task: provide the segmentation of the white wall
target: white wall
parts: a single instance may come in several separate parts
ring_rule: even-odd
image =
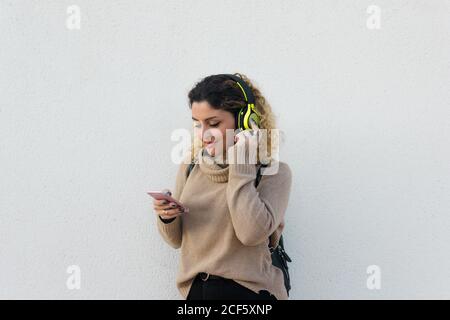
[[[170,160],[172,130],[191,126],[186,94],[195,81],[209,74],[241,71],[256,81],[273,106],[286,137],[280,158],[290,164],[294,175],[292,195],[287,214],[286,247],[292,257],[293,299],[320,298],[450,298],[450,148],[450,18],[450,1],[296,1],[34,1],[0,0],[0,298],[72,298],[180,299],[175,283],[178,252],[167,246],[158,235],[147,189],[173,188],[176,166]],[[66,29],[67,6],[75,4],[81,8],[81,30]],[[77,264],[81,269],[81,290],[68,290],[66,267]],[[373,4],[381,8],[381,29],[371,30],[366,27],[367,7]],[[381,268],[381,290],[368,290],[366,268],[372,264]]]

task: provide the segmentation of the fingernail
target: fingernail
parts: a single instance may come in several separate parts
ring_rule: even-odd
[[[170,205],[171,207],[175,207],[178,206],[174,203],[171,203]]]
[[[162,203],[163,204],[167,204],[169,202],[167,200],[163,200]]]

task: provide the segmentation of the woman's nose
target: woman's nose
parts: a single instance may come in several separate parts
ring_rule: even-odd
[[[211,130],[212,129],[207,129],[203,128],[200,130],[200,134],[199,138],[203,141],[207,141],[214,140],[215,138]]]

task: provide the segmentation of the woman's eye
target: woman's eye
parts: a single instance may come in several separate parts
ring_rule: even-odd
[[[216,122],[218,123],[210,123],[209,126],[212,127],[218,127],[220,123],[221,122]],[[197,128],[201,128],[201,124],[199,123],[194,123],[194,127]]]

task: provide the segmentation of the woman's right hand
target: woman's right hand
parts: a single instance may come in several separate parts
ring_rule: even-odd
[[[172,202],[169,203],[168,201],[164,200],[158,200],[154,199],[153,202],[153,206],[156,213],[158,215],[163,219],[171,219],[176,217],[184,213],[183,209],[179,207],[179,206]],[[165,191],[171,196],[171,192],[168,190]]]

